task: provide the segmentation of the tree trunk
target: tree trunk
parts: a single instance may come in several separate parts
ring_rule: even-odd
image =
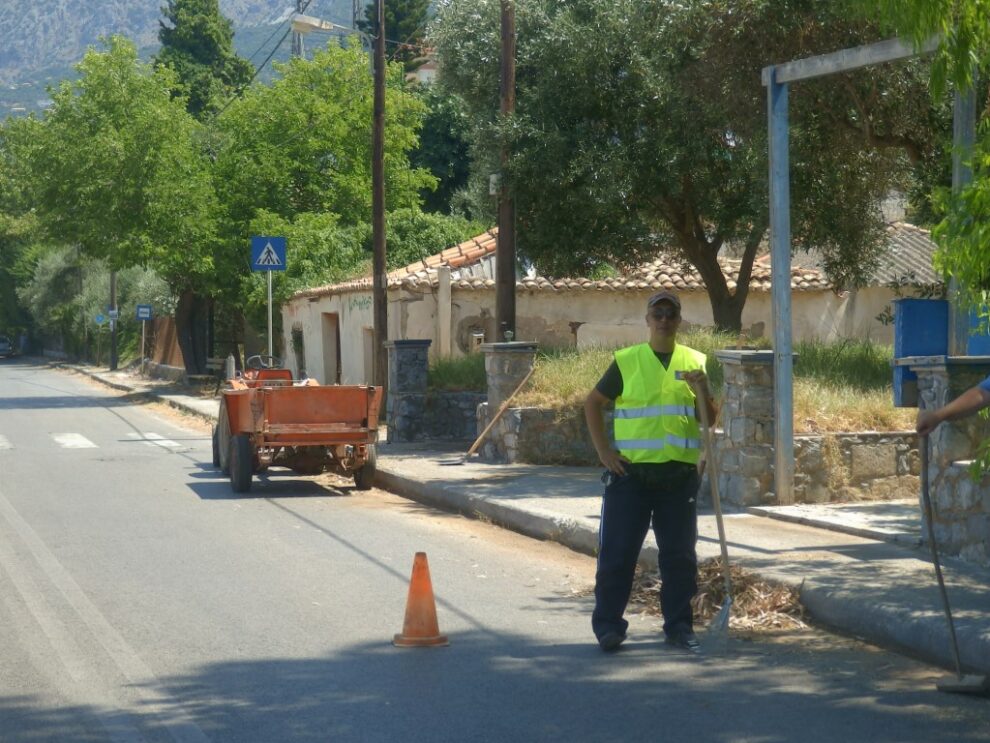
[[[722,243],[721,237],[708,242],[701,229],[678,232],[679,242],[690,262],[698,271],[706,285],[716,330],[739,334],[742,328],[741,315],[747,299],[756,251],[766,230],[765,224],[758,224],[753,226],[747,239],[734,291],[730,291],[726,278],[718,261],[718,253]]]
[[[187,374],[207,374],[206,364],[208,356],[207,344],[208,340],[209,302],[206,298],[196,294],[189,289],[181,293],[175,312],[175,319],[177,339],[182,355],[185,368]]]

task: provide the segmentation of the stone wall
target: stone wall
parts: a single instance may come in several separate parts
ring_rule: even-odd
[[[937,473],[938,483],[932,494],[936,540],[941,552],[960,556],[969,561],[990,565],[990,477],[986,476],[978,482],[974,481],[969,472],[970,461],[959,460]]]
[[[552,410],[537,408],[509,408],[503,415],[486,438],[481,450],[482,457],[493,461],[572,466],[595,466],[600,464],[588,433],[582,408],[574,407],[560,410]],[[486,403],[479,407],[479,425],[488,424],[490,406]],[[606,411],[606,430],[611,437],[612,416],[611,411]]]
[[[929,437],[930,457],[928,480],[934,508],[933,526],[939,549],[946,554],[957,555],[974,562],[990,565],[990,478],[985,477],[977,483],[969,476],[968,467],[981,442],[990,437],[990,424],[980,416],[974,415],[964,419],[942,423]],[[929,410],[941,407],[981,381],[990,373],[990,357],[950,357],[940,356],[903,359],[918,376],[919,405]]]
[[[795,437],[795,503],[840,502],[915,497],[919,491],[919,465],[915,434],[911,432],[888,433],[841,433],[825,435],[802,435]],[[575,407],[559,411],[531,408],[510,408],[494,427],[482,449],[482,456],[492,461],[574,466],[595,466],[599,464],[584,419],[583,409]],[[740,458],[739,475],[757,477],[764,473],[748,470],[751,465],[765,466],[763,458],[746,458],[745,454]],[[727,443],[729,436],[724,430],[717,430],[715,437],[716,456],[734,450]],[[606,431],[611,437],[612,415],[606,410]],[[487,405],[482,405],[480,417],[487,421]],[[722,489],[722,499],[737,505],[751,505],[726,499]],[[708,487],[706,481],[702,486],[703,496]],[[720,461],[720,472],[725,464]]]
[[[842,433],[822,435],[797,435],[794,440],[795,456],[794,497],[796,503],[816,503],[890,499],[912,497],[918,495],[920,464],[917,449],[917,436],[912,432],[894,432],[890,433]]]
[[[473,441],[477,436],[478,407],[487,400],[485,393],[467,392],[445,392],[429,391],[425,399],[424,419],[421,431],[422,437],[434,439],[453,440],[466,440]]]
[[[399,340],[386,342],[388,379],[387,384],[386,417],[387,434],[389,443],[415,441],[421,437],[424,430],[427,383],[429,340]]]

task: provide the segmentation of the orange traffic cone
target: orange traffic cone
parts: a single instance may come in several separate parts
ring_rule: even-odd
[[[440,634],[439,630],[434,597],[426,554],[418,551],[415,556],[408,594],[403,630],[401,634],[395,634],[392,644],[401,647],[445,646],[449,644],[447,636]]]

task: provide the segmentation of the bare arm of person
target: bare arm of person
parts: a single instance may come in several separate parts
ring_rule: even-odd
[[[935,410],[919,410],[916,423],[916,432],[921,435],[927,435],[936,429],[942,422],[962,419],[990,405],[990,392],[979,386],[974,386],[966,391],[944,406]]]
[[[708,422],[710,426],[714,425],[716,417],[717,409],[713,401],[713,397],[708,389],[708,382],[706,373],[701,370],[696,370],[683,373],[683,379],[697,391],[703,388],[707,393],[705,397],[707,404]],[[697,406],[699,401],[696,399],[696,410],[695,415],[698,420],[701,420],[700,412]]]

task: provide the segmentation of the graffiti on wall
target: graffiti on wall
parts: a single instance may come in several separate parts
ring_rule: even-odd
[[[354,295],[348,297],[348,302],[347,307],[350,312],[356,309],[361,310],[367,310],[371,308],[372,304],[372,297],[368,296],[352,296]]]

